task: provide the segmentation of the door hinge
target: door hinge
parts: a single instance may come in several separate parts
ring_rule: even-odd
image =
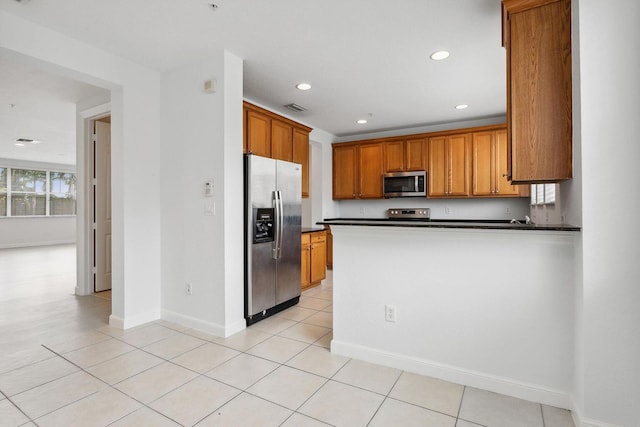
[[[92,267],[92,272],[93,274],[97,274],[97,267],[93,266],[95,267]]]
[[[93,222],[95,223],[92,223],[92,229],[95,230],[97,229],[97,223]]]

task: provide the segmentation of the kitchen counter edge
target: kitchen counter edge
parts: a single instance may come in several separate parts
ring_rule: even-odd
[[[380,227],[405,227],[428,228],[445,228],[468,229],[514,230],[539,231],[568,231],[577,232],[581,231],[581,227],[566,224],[560,225],[526,224],[513,224],[508,222],[494,221],[489,220],[485,221],[479,220],[466,221],[462,220],[452,221],[435,220],[429,221],[407,221],[383,219],[360,219],[337,218],[333,219],[326,219],[316,224],[325,225],[367,226]]]
[[[324,231],[326,230],[322,227],[301,227],[301,232],[302,234],[306,233],[319,232]]]

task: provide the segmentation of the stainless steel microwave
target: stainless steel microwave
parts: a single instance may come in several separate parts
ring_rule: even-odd
[[[401,172],[387,173],[383,174],[383,193],[385,198],[406,197],[417,197],[419,196],[426,197],[427,193],[427,188],[426,171],[411,171],[409,172]]]

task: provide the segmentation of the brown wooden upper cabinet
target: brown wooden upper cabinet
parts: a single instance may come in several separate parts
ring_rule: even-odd
[[[289,162],[293,161],[293,126],[279,120],[271,119],[271,157],[275,159],[284,160]]]
[[[246,111],[246,127],[245,132],[246,148],[246,152],[265,157],[271,157],[271,144],[270,140],[271,136],[271,121],[269,117],[254,111]]]
[[[465,133],[431,137],[428,142],[429,149],[428,190],[428,197],[467,197],[471,195],[471,134]]]
[[[244,101],[243,105],[244,115],[244,142],[243,147],[245,153],[252,153],[260,156],[295,162],[302,165],[302,197],[309,197],[309,134],[312,129],[303,125]]]
[[[383,148],[383,143],[365,143],[361,144],[343,144],[333,145],[333,199],[371,199],[382,198]]]
[[[472,134],[472,160],[473,164],[472,183],[472,196],[519,196],[522,187],[529,187],[512,185],[508,180],[507,163],[507,132],[505,128],[502,129],[485,131]]]
[[[507,55],[507,114],[509,149],[509,172],[512,183],[529,183],[554,182],[572,178],[572,66],[571,37],[571,0],[503,0],[503,41]]]
[[[383,143],[384,172],[398,172],[409,171],[426,170],[426,138],[411,138],[413,139],[387,141]]]

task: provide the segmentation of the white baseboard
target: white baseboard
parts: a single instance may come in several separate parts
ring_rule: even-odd
[[[469,370],[409,356],[338,341],[334,339],[331,343],[331,351],[336,354],[411,372],[463,385],[468,386],[565,409],[572,409],[572,402],[568,392],[553,389],[534,384],[530,384],[508,378],[500,377],[484,373]]]
[[[118,316],[111,314],[109,317],[109,325],[115,328],[124,330],[124,319]]]
[[[109,317],[109,325],[115,328],[126,330],[131,328],[152,322],[160,319],[160,316],[153,313],[147,313],[133,317],[129,315],[126,319],[112,314]]]
[[[75,239],[73,240],[46,241],[34,242],[28,242],[14,243],[0,244],[0,249],[10,249],[26,247],[49,246],[58,245],[73,244],[77,243]]]
[[[575,400],[576,399],[572,399],[572,405],[571,410],[574,423],[576,427],[622,427],[616,425],[595,420],[584,417],[582,413],[582,407],[581,409]]]
[[[230,325],[225,328],[225,334],[224,336],[225,338],[230,336],[245,329],[246,329],[246,321],[243,317],[243,319],[236,322]]]
[[[224,326],[215,323],[209,322],[172,311],[163,309],[161,315],[161,319],[171,322],[179,324],[183,326],[199,330],[220,337],[225,337],[225,330]]]

